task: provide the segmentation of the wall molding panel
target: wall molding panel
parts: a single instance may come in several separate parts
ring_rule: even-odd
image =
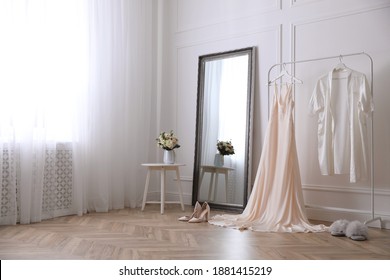
[[[390,3],[386,3],[388,4],[383,4],[374,6],[369,9],[359,9],[354,11],[350,11],[336,14],[337,15],[326,16],[316,19],[310,19],[295,21],[290,24],[291,36],[291,55],[292,61],[304,59],[311,59],[317,57],[313,57],[297,58],[296,53],[297,33],[299,28],[301,27],[328,21],[330,25],[333,21],[338,20],[343,18],[347,18],[352,16],[371,13],[377,11],[384,10],[382,9],[390,8]],[[334,53],[332,54],[326,54],[330,56],[337,55],[341,53]],[[360,50],[356,50],[357,52],[365,50],[362,49]],[[324,1],[322,0],[316,0],[319,1]]]
[[[294,7],[301,6],[309,4],[312,4],[316,2],[325,1],[323,0],[290,0],[290,7]]]
[[[319,18],[315,19],[312,18],[294,21],[292,23],[293,26],[297,26],[316,23],[324,21],[332,20],[340,18],[347,17],[360,14],[369,13],[378,10],[382,10],[387,8],[390,7],[390,3],[388,0],[387,3],[383,3],[378,5],[374,5],[369,8],[359,8],[352,10],[341,12],[332,13],[331,15],[323,16]],[[325,1],[323,0],[316,0],[319,1]]]
[[[249,36],[258,35],[264,33],[276,31],[277,32],[281,35],[281,25],[279,24],[277,25],[267,26],[261,27],[257,29],[243,32],[238,32],[234,34],[222,34],[217,37],[215,37],[204,39],[187,41],[181,41],[176,43],[176,49],[188,48],[197,46],[210,44],[218,42],[223,41],[238,39]]]
[[[278,11],[282,9],[282,0],[262,0],[261,5],[256,5],[257,0],[214,0],[211,2],[207,0],[198,0],[186,7],[183,1],[176,0],[176,33],[187,32],[191,32],[198,29],[203,29],[217,25],[223,25],[232,22],[236,22],[255,17],[265,14]],[[197,20],[204,14],[209,14],[214,16],[207,17],[204,15],[205,19]],[[195,21],[195,23],[185,22],[185,20],[190,21],[191,19]],[[235,5],[239,5],[239,10],[234,8]],[[195,13],[199,18],[195,18]],[[230,11],[227,7],[230,7]]]
[[[290,7],[295,8],[306,8],[306,6],[311,6],[320,8],[327,7],[336,12],[342,9],[349,10],[352,6],[352,8],[359,7],[359,9],[364,9],[366,10],[372,8],[370,7],[375,7],[388,5],[388,0],[375,0],[371,1],[359,0],[345,0],[341,1],[337,0],[290,0]]]

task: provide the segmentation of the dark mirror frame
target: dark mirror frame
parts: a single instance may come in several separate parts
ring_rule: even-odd
[[[193,179],[193,183],[192,204],[195,205],[196,201],[203,202],[198,200],[200,173],[200,169],[202,149],[202,143],[203,117],[205,66],[206,62],[220,59],[233,57],[248,54],[248,80],[247,101],[246,136],[245,140],[246,144],[245,151],[244,185],[243,198],[243,205],[236,205],[208,202],[208,203],[212,208],[228,210],[241,210],[245,208],[249,195],[248,193],[251,188],[250,183],[251,185],[252,159],[251,154],[252,150],[253,118],[253,102],[255,78],[255,46],[223,52],[210,54],[199,56],[198,65],[197,103],[196,128],[195,150]]]

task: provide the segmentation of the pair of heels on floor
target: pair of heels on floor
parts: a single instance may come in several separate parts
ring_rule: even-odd
[[[178,219],[180,221],[191,223],[196,223],[207,222],[209,218],[210,214],[210,207],[207,202],[203,202],[202,207],[198,201],[197,201],[193,212],[191,216],[183,216]]]

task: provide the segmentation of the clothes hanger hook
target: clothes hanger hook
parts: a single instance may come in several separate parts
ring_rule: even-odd
[[[340,63],[343,63],[343,56],[341,55],[340,54],[339,59]]]

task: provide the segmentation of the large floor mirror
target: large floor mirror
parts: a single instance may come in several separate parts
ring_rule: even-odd
[[[255,48],[251,47],[220,53],[204,55],[199,57],[196,129],[196,142],[193,181],[193,205],[197,201],[203,202],[207,201],[212,207],[223,209],[243,209],[247,202],[248,190],[250,182],[251,162],[252,107],[254,85],[255,55]]]

